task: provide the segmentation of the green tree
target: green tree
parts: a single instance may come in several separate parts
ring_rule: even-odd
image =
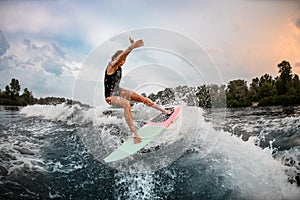
[[[284,60],[285,61],[283,61],[279,64],[278,65],[280,76],[280,80],[281,78],[284,82],[288,82],[291,81],[292,77],[292,66],[291,68],[290,63]]]
[[[290,63],[284,60],[279,64],[278,65],[280,75],[279,76],[276,81],[276,86],[277,94],[279,95],[283,95],[288,93],[289,92],[289,88],[293,85],[291,83],[292,77],[292,68],[290,65]]]
[[[27,104],[31,105],[34,104],[35,99],[34,98],[31,91],[30,91],[26,88],[25,88],[22,95],[21,96],[22,102],[24,102],[24,104],[29,105]]]
[[[159,100],[160,103],[163,104],[168,104],[175,100],[175,94],[172,90],[171,88],[165,88],[165,90],[161,91],[158,92],[157,95],[156,95]]]
[[[257,77],[253,79],[252,78],[252,83],[250,84],[250,88],[249,93],[251,102],[252,101],[258,101],[259,99],[259,88],[260,90],[259,82],[259,78]]]
[[[156,101],[157,97],[154,93],[150,93],[148,97],[150,99],[153,101]]]
[[[271,75],[267,74],[266,74],[262,76],[261,77],[259,80],[259,96],[260,100],[262,98],[271,96],[275,94],[275,90],[274,85],[275,83]]]
[[[12,92],[11,91],[9,85],[6,85],[4,95],[7,97],[11,97]]]
[[[293,87],[295,88],[295,92],[298,93],[300,93],[300,82],[299,77],[296,73],[293,78]]]
[[[230,81],[227,87],[227,91],[226,95],[227,101],[227,106],[230,107],[241,107],[250,106],[251,104],[251,100],[250,102],[249,95],[248,91],[247,82],[244,80],[239,79],[237,80]]]
[[[17,97],[19,96],[20,88],[21,88],[18,80],[14,78],[12,78],[11,81],[10,85],[10,89],[12,96],[13,97]]]

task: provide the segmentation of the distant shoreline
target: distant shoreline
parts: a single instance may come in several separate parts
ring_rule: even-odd
[[[274,78],[270,75],[266,74],[260,77],[253,78],[249,88],[247,84],[247,81],[240,79],[230,81],[227,85],[220,85],[214,84],[206,85],[202,85],[194,87],[184,86],[178,86],[175,88],[167,88],[155,94],[152,93],[147,97],[160,104],[169,104],[178,100],[186,102],[187,105],[203,107],[203,108],[218,107],[222,108],[226,107],[230,108],[239,107],[244,107],[279,106],[288,106],[300,105],[300,82],[298,74],[292,74],[292,68],[289,62],[284,60],[276,66],[279,68],[279,76]],[[71,105],[74,104],[78,104],[84,107],[92,107],[89,105],[80,103],[81,102],[63,98],[64,97],[57,97],[35,98],[32,92],[25,88],[22,94],[20,96],[20,91],[21,87],[18,80],[12,77],[10,84],[6,86],[3,92],[0,88],[0,105],[8,105],[23,106],[36,104],[49,105],[64,103]],[[144,92],[142,95],[147,96]]]
[[[0,105],[3,106],[15,106],[22,107],[30,105],[56,105],[64,103],[67,105],[71,105],[78,104],[82,107],[85,107],[90,108],[91,106],[87,104],[84,104],[78,101],[75,101],[70,99],[66,99],[62,97],[48,97],[42,98],[36,99],[38,98],[32,98],[30,102],[23,101],[25,100],[20,97],[18,97],[14,99],[10,98],[0,98]]]

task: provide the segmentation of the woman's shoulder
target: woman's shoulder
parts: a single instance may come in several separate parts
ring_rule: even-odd
[[[115,73],[120,67],[116,66],[115,68],[114,66],[109,64],[106,68],[106,73],[107,75],[111,75]]]

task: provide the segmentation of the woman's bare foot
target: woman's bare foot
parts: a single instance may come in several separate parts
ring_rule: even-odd
[[[170,110],[165,110],[165,112],[164,113],[168,115],[172,113],[172,111]]]
[[[134,143],[136,144],[141,142],[141,138],[138,136],[134,136]]]

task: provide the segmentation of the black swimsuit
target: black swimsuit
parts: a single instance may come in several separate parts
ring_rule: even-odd
[[[109,75],[107,73],[107,69],[106,69],[104,82],[105,92],[105,98],[109,97],[110,96],[120,96],[120,89],[119,85],[122,77],[122,69],[120,66],[113,74]]]

